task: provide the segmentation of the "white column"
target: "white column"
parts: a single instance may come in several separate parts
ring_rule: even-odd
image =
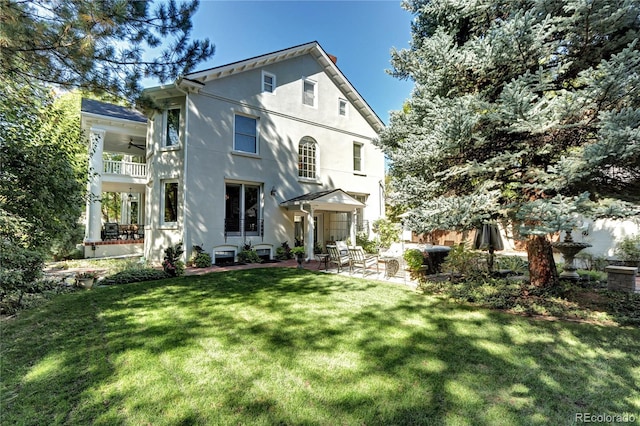
[[[103,149],[105,130],[91,128],[89,136],[89,154],[88,177],[88,196],[86,212],[86,217],[85,242],[92,242],[101,241],[101,205],[102,185],[103,163]]]
[[[357,218],[357,209],[354,209],[352,213],[350,214],[351,216],[351,220],[349,226],[351,246],[356,246],[356,240]]]
[[[307,260],[314,259],[314,232],[315,224],[313,218],[314,214],[313,207],[309,204],[308,213],[308,220],[307,233],[306,244]]]

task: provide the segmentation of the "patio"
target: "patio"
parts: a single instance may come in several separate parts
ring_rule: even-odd
[[[262,268],[297,268],[298,265],[295,259],[281,261],[272,263],[257,263],[229,266],[213,266],[206,268],[201,268],[187,267],[185,270],[185,275],[202,275],[210,273],[251,269]],[[386,262],[380,260],[378,264],[379,272],[377,272],[373,269],[367,269],[367,273],[365,279],[378,281],[389,282],[406,285],[413,288],[417,287],[417,282],[410,279],[409,274],[403,270],[399,270],[393,277],[386,277]],[[343,268],[340,273],[334,265],[325,270],[325,263],[316,259],[303,262],[303,269],[357,278],[362,278],[361,270],[357,269],[351,273],[348,267]]]

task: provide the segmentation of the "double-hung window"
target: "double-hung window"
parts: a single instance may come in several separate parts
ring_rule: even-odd
[[[363,144],[354,141],[353,146],[353,168],[354,172],[363,172]]]
[[[180,117],[181,109],[178,107],[165,110],[164,114],[164,123],[163,146],[168,147],[178,146],[180,139]]]
[[[275,93],[276,87],[276,76],[273,74],[263,71],[262,74],[262,91],[264,92],[271,93]]]
[[[238,183],[227,183],[225,186],[225,234],[232,235],[260,235],[261,231],[261,217],[262,213],[261,202],[261,190],[259,185],[255,185]]]
[[[348,113],[348,104],[346,100],[341,98],[339,100],[338,111],[340,116],[342,116],[346,117]]]
[[[299,142],[299,157],[298,176],[302,178],[313,179],[317,179],[317,146],[316,142],[313,138],[306,136]]]
[[[256,154],[258,153],[258,141],[257,120],[256,118],[238,114],[236,114],[234,120],[234,150],[244,152]]]
[[[316,106],[317,92],[317,86],[315,81],[304,78],[303,81],[303,104],[314,107]]]
[[[176,225],[178,218],[178,180],[164,180],[162,183],[162,221],[164,225]]]

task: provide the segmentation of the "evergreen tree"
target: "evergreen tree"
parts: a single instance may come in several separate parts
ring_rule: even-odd
[[[117,0],[102,1],[46,0],[31,1],[0,0],[0,73],[18,84],[37,82],[55,84],[65,88],[79,88],[98,95],[107,93],[115,97],[125,97],[132,103],[141,91],[139,81],[146,76],[165,82],[191,70],[199,62],[210,57],[215,49],[208,39],[190,41],[191,17],[197,8],[199,1],[179,2],[171,0],[159,4],[151,11],[151,1]],[[146,60],[143,56],[145,49],[159,49],[155,58]],[[160,50],[161,42],[165,46]]]
[[[393,112],[390,124],[378,141],[389,159],[392,178],[391,201],[412,211],[406,221],[417,233],[439,229],[471,229],[495,220],[516,225],[516,237],[527,242],[532,285],[551,286],[558,282],[548,234],[575,227],[578,214],[611,215],[621,214],[613,201],[638,202],[640,198],[640,4],[635,0],[504,0],[415,0],[402,3],[414,15],[411,48],[392,52],[393,76],[415,81],[414,92],[401,111]]]

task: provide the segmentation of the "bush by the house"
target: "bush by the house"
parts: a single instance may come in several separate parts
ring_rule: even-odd
[[[288,241],[286,241],[281,244],[281,246],[276,248],[276,256],[275,254],[276,259],[281,260],[287,260],[292,258],[291,249],[288,244]]]
[[[262,263],[263,261],[252,247],[251,243],[249,242],[240,247],[241,249],[237,256],[239,262],[246,263]]]
[[[182,248],[182,243],[178,243],[173,247],[168,247],[164,252],[164,259],[162,263],[163,269],[166,274],[172,277],[183,275],[185,266],[183,261],[180,258],[184,252]]]
[[[198,268],[206,268],[211,266],[212,262],[211,255],[206,252],[203,247],[198,245],[193,245],[193,253],[192,258],[190,264]]]
[[[167,278],[167,273],[163,270],[148,268],[137,268],[133,269],[125,270],[109,276],[100,281],[100,285],[105,285],[126,284],[145,281],[158,280]]]

